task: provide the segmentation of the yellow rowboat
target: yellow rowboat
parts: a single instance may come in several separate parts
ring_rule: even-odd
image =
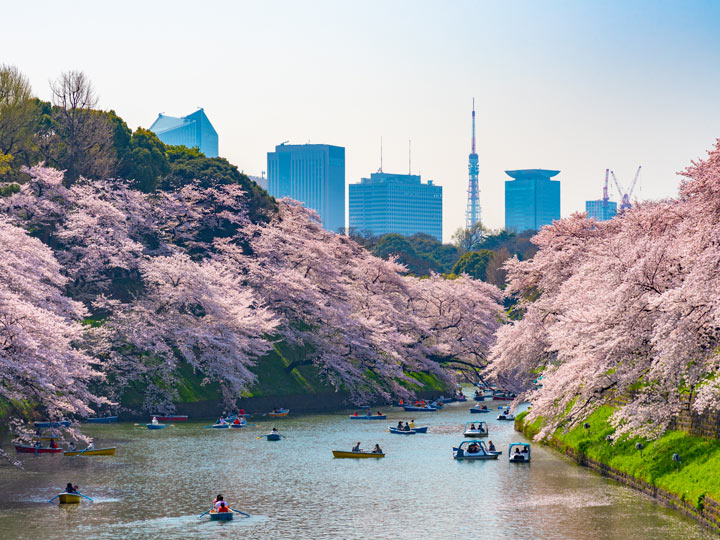
[[[58,496],[59,498],[59,504],[79,504],[81,501],[81,496],[76,494],[66,493],[62,493]]]
[[[95,449],[82,451],[82,450],[69,451],[65,451],[64,454],[66,456],[80,456],[78,455],[87,456],[93,456],[91,455],[100,456],[115,456],[116,447],[111,447],[109,448]]]
[[[356,459],[369,458],[381,458],[385,457],[385,453],[360,452],[342,451],[336,450],[332,450],[334,458],[352,458]]]

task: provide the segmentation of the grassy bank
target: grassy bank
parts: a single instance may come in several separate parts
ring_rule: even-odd
[[[566,454],[571,452],[577,458],[588,458],[604,465],[620,473],[641,481],[675,496],[681,501],[702,512],[704,508],[706,497],[720,502],[720,441],[691,436],[685,432],[669,431],[655,441],[638,438],[623,438],[613,443],[607,439],[613,437],[614,431],[608,420],[613,411],[611,407],[603,407],[586,419],[582,424],[589,424],[588,429],[581,425],[567,432],[557,431],[546,442]],[[517,416],[516,428],[532,438],[542,426],[542,419],[526,425],[524,421],[527,412]],[[676,463],[672,458],[676,452],[682,461]],[[642,443],[643,449],[637,449],[636,443]]]

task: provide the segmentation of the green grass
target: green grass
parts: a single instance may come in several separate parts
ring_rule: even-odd
[[[622,438],[613,444],[605,438],[614,434],[614,428],[607,422],[614,410],[610,407],[601,407],[577,427],[564,434],[560,429],[553,434],[553,438],[562,445],[566,445],[581,454],[678,496],[682,500],[701,510],[705,495],[716,501],[720,500],[720,441],[692,436],[684,432],[668,431],[654,442],[639,438]],[[521,428],[529,435],[534,435],[542,425],[541,420]],[[679,454],[682,460],[680,465],[672,460],[673,453]],[[645,447],[640,451],[635,448],[639,441]],[[518,415],[519,426],[526,416]],[[584,422],[591,426],[587,429],[583,427]]]

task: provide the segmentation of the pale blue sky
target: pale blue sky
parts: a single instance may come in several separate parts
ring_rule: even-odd
[[[114,108],[132,127],[149,126],[160,112],[182,116],[202,105],[220,135],[220,153],[251,175],[266,169],[266,152],[282,141],[328,143],[347,147],[347,182],[356,182],[379,167],[379,138],[384,138],[384,171],[407,172],[408,139],[412,139],[413,171],[444,186],[444,239],[464,223],[472,96],[476,98],[482,218],[491,228],[504,225],[504,170],[523,168],[561,169],[563,215],[583,209],[586,198],[600,198],[605,167],[614,169],[620,180],[628,183],[640,163],[643,199],[674,195],[680,179],[674,174],[707,151],[720,134],[720,1],[412,1],[372,1],[146,2],[3,2],[0,38],[0,61],[17,65],[30,79],[36,95],[49,99],[48,81],[67,69],[83,69],[93,80],[103,108]]]

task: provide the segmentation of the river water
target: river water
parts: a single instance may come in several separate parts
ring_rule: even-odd
[[[387,412],[389,421],[350,421],[347,412],[276,419],[251,418],[258,425],[239,430],[203,430],[205,423],[186,422],[156,432],[130,423],[88,426],[84,430],[96,438],[96,447],[118,446],[116,457],[23,456],[25,471],[0,464],[0,538],[7,539],[252,539],[579,539],[594,540],[703,539],[716,537],[693,521],[647,497],[580,467],[553,451],[533,444],[531,464],[512,464],[507,462],[507,445],[524,439],[513,430],[512,422],[496,421],[497,413],[469,415],[469,403],[456,403],[432,413],[406,413],[396,408]],[[464,422],[483,419],[489,423],[490,439],[505,453],[496,461],[454,461],[450,450],[461,441]],[[253,516],[224,523],[198,517],[220,492],[232,506]],[[333,459],[331,449],[348,449],[359,440],[366,449],[378,442],[388,455],[382,460]],[[95,499],[95,504],[68,505],[46,504],[68,481],[80,485],[80,491]],[[407,436],[386,433],[386,426],[408,418],[413,414],[418,426],[429,425],[428,434]],[[259,438],[275,424],[287,438],[275,443]]]

